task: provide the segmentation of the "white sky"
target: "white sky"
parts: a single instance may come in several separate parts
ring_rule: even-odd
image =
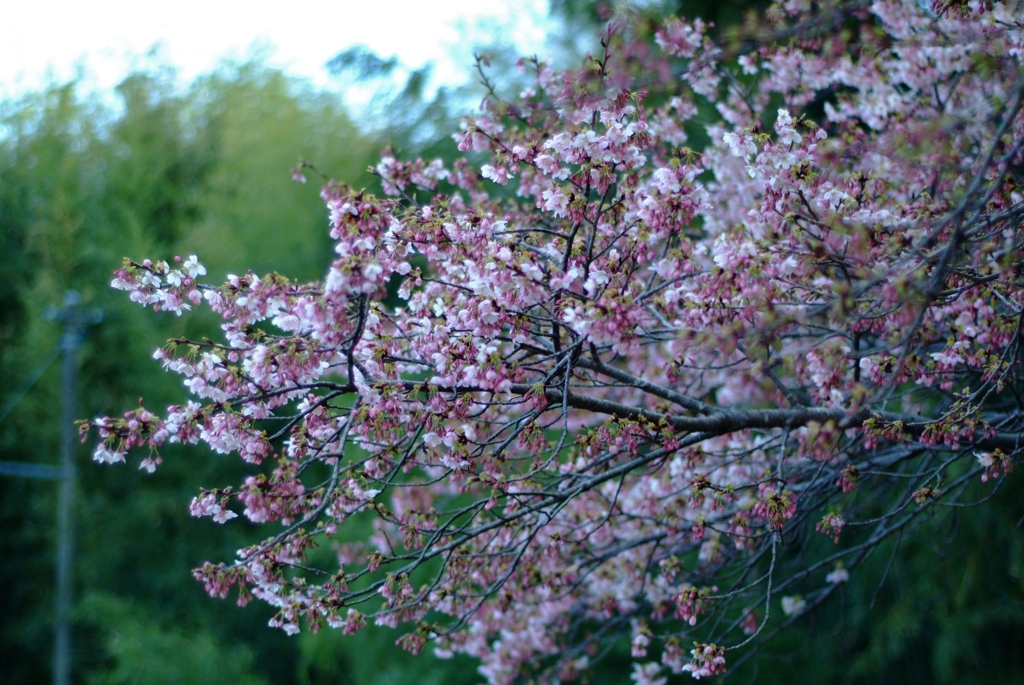
[[[362,43],[384,57],[395,56],[413,69],[433,60],[436,78],[440,83],[461,83],[470,77],[472,45],[493,35],[516,45],[523,54],[544,53],[542,25],[547,15],[547,0],[248,0],[176,0],[157,2],[150,0],[0,0],[0,97],[8,97],[39,87],[52,79],[65,82],[75,74],[76,64],[85,66],[89,85],[103,90],[116,85],[154,44],[161,44],[161,54],[187,81],[214,68],[221,57],[246,58],[254,45],[270,46],[269,63],[324,87],[332,85],[323,64],[343,50]]]

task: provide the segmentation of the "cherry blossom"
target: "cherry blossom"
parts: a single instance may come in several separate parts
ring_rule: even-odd
[[[138,452],[142,470],[158,472],[165,443],[201,444],[243,460],[249,473],[241,484],[200,491],[188,511],[230,526],[238,514],[268,531],[226,563],[208,563],[194,573],[211,595],[259,599],[277,608],[271,624],[290,633],[327,626],[352,634],[371,623],[402,628],[401,647],[475,656],[488,683],[584,679],[610,641],[630,643],[634,683],[665,683],[668,672],[704,678],[725,672],[734,651],[753,649],[784,621],[802,620],[883,541],[938,506],[978,504],[1012,472],[1023,445],[1021,420],[1024,238],[1024,12],[1018,1],[927,6],[914,0],[776,5],[751,35],[719,45],[711,26],[679,18],[663,21],[652,35],[640,26],[614,25],[582,68],[561,73],[539,60],[521,62],[533,82],[516,101],[489,97],[455,136],[462,160],[401,160],[389,150],[377,167],[385,197],[330,183],[323,190],[334,248],[321,283],[297,283],[280,274],[239,274],[211,286],[196,255],[174,263],[126,260],[111,284],[138,303],[178,314],[203,305],[222,318],[221,334],[198,341],[172,339],[154,357],[181,380],[193,399],[160,413],[143,408],[84,424],[99,437],[94,459],[115,464]],[[832,540],[821,557],[804,542],[816,529]],[[399,307],[386,305],[389,285],[403,298]]]

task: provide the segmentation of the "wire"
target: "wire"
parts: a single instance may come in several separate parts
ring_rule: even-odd
[[[17,392],[13,399],[9,400],[0,412],[0,424],[4,420],[39,379],[60,354],[60,346],[53,349],[49,356],[31,375],[26,385]]]

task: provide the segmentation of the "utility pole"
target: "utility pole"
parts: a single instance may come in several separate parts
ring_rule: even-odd
[[[57,517],[58,535],[55,618],[56,622],[53,680],[54,685],[70,685],[71,643],[69,619],[72,603],[73,529],[72,517],[76,479],[74,458],[75,448],[74,421],[76,417],[77,391],[77,353],[81,340],[80,294],[70,289],[64,296],[64,305],[60,314],[64,327],[61,343],[63,358],[61,433],[60,449],[61,457],[61,475]]]
[[[70,685],[71,657],[70,615],[72,603],[73,537],[73,515],[75,490],[75,449],[76,441],[74,423],[76,417],[78,360],[77,356],[85,326],[97,323],[102,320],[102,312],[96,309],[84,311],[80,310],[81,296],[77,291],[65,291],[63,307],[49,307],[44,315],[46,319],[62,321],[64,325],[59,349],[63,356],[60,465],[0,461],[0,475],[57,480],[59,484],[57,519],[58,536],[56,562],[55,638],[54,648],[53,685]],[[5,418],[50,362],[48,360],[18,397],[0,411],[0,418]]]

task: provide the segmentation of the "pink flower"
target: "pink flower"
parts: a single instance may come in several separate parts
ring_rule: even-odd
[[[111,283],[136,303],[176,314],[207,306],[220,325],[189,340],[173,339],[153,357],[181,379],[194,400],[159,413],[139,407],[83,426],[99,435],[93,459],[112,464],[137,453],[140,470],[155,471],[164,443],[200,444],[243,469],[237,483],[200,491],[189,512],[223,523],[240,513],[264,530],[228,564],[206,564],[195,575],[217,597],[233,589],[276,607],[272,625],[294,634],[302,623],[359,631],[370,618],[354,609],[375,593],[385,602],[368,610],[376,623],[405,630],[401,645],[415,653],[434,640],[444,655],[470,654],[489,683],[584,678],[605,646],[587,640],[630,640],[634,683],[665,684],[669,672],[703,678],[726,672],[725,652],[779,617],[756,614],[834,554],[812,541],[814,528],[838,543],[845,527],[909,517],[907,503],[962,505],[964,473],[989,481],[1012,473],[1022,422],[1012,399],[1024,392],[1014,362],[1020,342],[1020,190],[1009,171],[1023,164],[1024,125],[1016,108],[1024,59],[1024,29],[1007,3],[975,3],[971,13],[931,12],[910,0],[887,0],[840,19],[871,28],[853,42],[799,34],[822,17],[811,2],[790,0],[776,6],[762,44],[745,56],[715,41],[702,22],[668,18],[638,30],[616,24],[583,68],[560,72],[539,60],[523,60],[522,100],[488,96],[454,136],[465,155],[451,161],[404,159],[389,149],[375,167],[384,196],[330,182],[322,190],[333,247],[317,283],[240,271],[217,288],[196,282],[207,273],[197,259],[124,261]],[[827,587],[812,598],[781,596],[782,612],[793,619],[832,594]],[[849,581],[849,571],[839,567],[824,576],[830,585]],[[772,42],[775,28],[797,33]]]

